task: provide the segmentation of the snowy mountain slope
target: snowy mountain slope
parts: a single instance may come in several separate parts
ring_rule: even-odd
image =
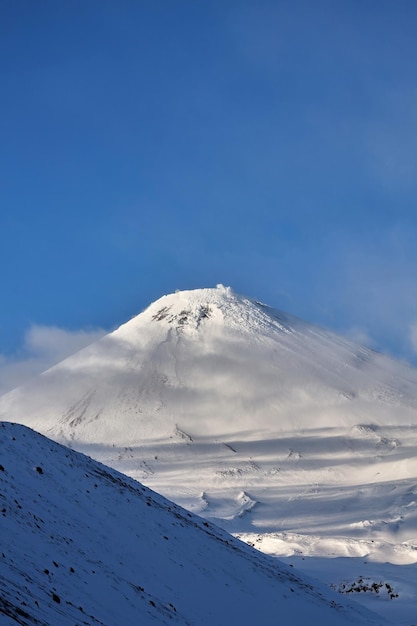
[[[187,506],[210,517],[222,519],[240,518],[245,511],[251,510],[250,522],[238,524],[240,530],[249,530],[248,525],[272,531],[280,529],[326,531],[321,514],[299,519],[300,502],[313,502],[324,487],[332,496],[332,510],[337,519],[326,520],[348,533],[391,529],[405,538],[415,529],[416,513],[414,485],[417,474],[417,371],[236,294],[223,287],[166,295],[124,326],[24,386],[0,398],[0,414],[6,419],[23,423],[132,475]],[[391,491],[391,503],[381,500],[380,491]],[[268,515],[268,509],[278,504],[280,514]]]
[[[0,497],[1,501],[0,536],[2,557],[0,567],[0,624],[85,625],[176,624],[190,625],[269,624],[328,624],[334,626],[352,623],[372,624],[383,623],[380,619],[322,587],[297,576],[292,569],[254,550],[201,519],[173,504],[132,480],[86,457],[63,447],[20,425],[0,423]]]
[[[264,550],[278,555],[355,556],[360,564],[365,554],[368,561],[417,564],[417,374],[416,370],[221,287],[166,295],[114,332],[66,360],[23,387],[0,398],[0,417],[26,424],[137,479],[190,510],[212,520]]]
[[[308,428],[328,427],[333,424],[354,427],[369,411],[377,425],[392,425],[392,406],[400,409],[402,423],[416,422],[417,376],[414,370],[301,321],[235,294],[228,287],[175,293],[162,298],[117,330],[53,368],[32,383],[4,396],[3,405],[18,416],[29,396],[32,407],[30,420],[57,431],[59,418],[62,436],[97,443],[95,421],[112,436],[112,442],[120,445],[150,437],[171,434],[178,420],[198,435],[229,434],[245,431],[277,429],[281,431]]]

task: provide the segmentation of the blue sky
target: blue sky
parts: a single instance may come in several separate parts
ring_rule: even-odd
[[[258,1],[134,0],[106,1],[4,0],[0,2],[0,245],[2,304],[0,308],[0,374],[28,359],[34,364],[57,346],[55,357],[61,357],[61,344],[79,346],[80,337],[117,326],[166,292],[225,283],[242,293],[353,337],[383,351],[417,364],[417,65],[417,4],[413,1]]]

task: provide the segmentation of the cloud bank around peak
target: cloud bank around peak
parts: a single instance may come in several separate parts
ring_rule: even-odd
[[[99,339],[107,332],[103,329],[69,330],[53,326],[47,326],[32,324],[25,333],[22,345],[16,354],[10,355],[0,354],[0,396],[49,368],[93,342]]]

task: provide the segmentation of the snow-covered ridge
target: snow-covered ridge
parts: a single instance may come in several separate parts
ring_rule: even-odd
[[[352,619],[361,624],[379,624],[380,620],[322,586],[300,576],[292,569],[252,549],[203,520],[180,508],[132,480],[90,459],[63,447],[22,426],[0,422],[1,453],[0,474],[0,529],[2,556],[0,564],[0,622],[6,624],[57,626],[84,624],[112,626],[146,624],[176,624],[202,626],[238,624],[276,624],[277,611],[283,623],[304,624],[308,621],[335,626],[349,624]]]

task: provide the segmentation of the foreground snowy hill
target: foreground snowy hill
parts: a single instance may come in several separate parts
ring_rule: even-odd
[[[132,480],[86,457],[63,447],[20,425],[0,422],[0,496],[1,502],[0,531],[2,556],[0,566],[0,624],[66,626],[75,624],[117,626],[144,624],[222,625],[297,624],[347,625],[353,620],[359,624],[376,624],[382,621],[332,592],[296,575],[292,569],[254,550],[199,518],[173,504]]]
[[[407,580],[413,579],[417,557],[417,371],[374,352],[222,287],[166,295],[120,328],[0,400],[0,417],[25,424],[137,479],[190,510],[216,522],[266,552],[287,557],[355,557],[350,583],[363,575],[363,560],[413,567],[412,573],[403,567],[404,577],[391,573],[387,583],[402,591],[387,607],[378,605],[382,612],[400,612],[401,602],[409,606],[417,591],[407,588]],[[322,580],[333,581],[321,561]],[[343,563],[337,584],[347,568]],[[404,624],[411,614],[405,613]]]

